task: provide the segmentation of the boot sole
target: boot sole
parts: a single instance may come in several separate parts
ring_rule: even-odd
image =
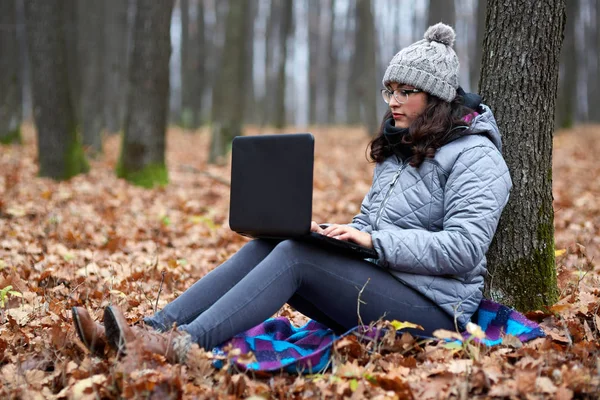
[[[125,354],[125,344],[121,336],[121,329],[115,317],[111,306],[105,307],[104,316],[104,323],[107,340],[110,346],[120,354]]]

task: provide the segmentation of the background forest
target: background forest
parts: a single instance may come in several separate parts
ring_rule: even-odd
[[[344,398],[596,398],[600,382],[598,358],[600,331],[600,162],[600,108],[600,4],[593,0],[504,1],[449,0],[0,0],[0,397],[33,399],[160,398]],[[228,229],[229,183],[229,142],[234,135],[311,131],[316,137],[313,219],[345,223],[355,215],[371,183],[373,165],[365,160],[365,149],[386,108],[379,94],[384,67],[399,49],[421,38],[427,26],[439,21],[455,26],[463,89],[481,93],[495,112],[504,142],[504,152],[515,185],[493,249],[487,254],[495,280],[495,300],[516,306],[541,325],[547,337],[523,343],[511,336],[502,346],[490,348],[470,342],[458,347],[405,335],[373,352],[363,343],[343,339],[335,344],[329,370],[311,375],[277,374],[265,376],[212,367],[212,354],[198,350],[186,365],[169,365],[160,357],[133,351],[124,357],[95,358],[79,340],[72,327],[71,307],[85,305],[97,320],[108,303],[120,306],[131,323],[166,305],[202,276],[228,258],[248,240]],[[306,318],[287,306],[278,312],[298,325]],[[526,259],[525,267],[515,267],[514,260]],[[540,240],[539,225],[547,235]]]

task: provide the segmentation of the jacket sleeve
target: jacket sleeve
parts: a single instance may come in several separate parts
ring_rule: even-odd
[[[461,275],[473,270],[482,260],[490,245],[503,209],[507,202],[512,184],[507,166],[499,152],[494,147],[478,146],[463,151],[458,157],[449,174],[444,191],[444,213],[443,230],[436,232],[419,229],[403,229],[394,227],[372,232],[372,240],[382,266],[404,272],[425,275]]]
[[[371,209],[372,197],[375,191],[374,185],[376,184],[377,180],[377,176],[379,172],[379,165],[377,165],[374,171],[374,175],[371,187],[369,191],[365,196],[361,204],[360,211],[355,217],[354,215],[352,222],[346,225],[367,233],[372,233],[372,225],[369,216],[369,210]]]

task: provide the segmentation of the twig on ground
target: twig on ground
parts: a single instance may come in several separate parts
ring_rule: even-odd
[[[157,296],[156,301],[154,308],[154,313],[156,313],[161,292],[165,277],[165,271],[162,271],[161,274],[161,280]]]
[[[359,325],[364,325],[364,324],[360,315],[360,304],[363,303],[367,304],[361,300],[361,296],[367,284],[369,283],[370,279],[369,277],[363,286],[360,290],[358,295],[357,304],[357,311],[358,321]]]

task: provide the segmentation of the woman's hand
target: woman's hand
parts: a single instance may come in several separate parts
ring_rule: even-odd
[[[323,234],[324,229],[320,227],[321,226],[314,221],[311,221],[311,229],[310,227],[311,232],[320,233],[318,234]]]
[[[333,224],[324,229],[322,229],[320,233],[330,237],[333,237],[337,239],[349,241],[353,242],[367,248],[373,248],[372,239],[370,233],[362,232],[356,229],[346,225],[341,225]]]

